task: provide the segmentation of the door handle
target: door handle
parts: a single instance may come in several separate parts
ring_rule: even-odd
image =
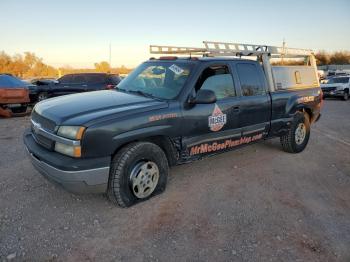
[[[233,106],[233,112],[239,112],[240,111],[240,107],[239,106],[235,106],[234,108]]]

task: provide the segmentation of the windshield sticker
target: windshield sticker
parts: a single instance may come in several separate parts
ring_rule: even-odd
[[[209,116],[208,120],[208,124],[210,128],[211,131],[215,132],[221,130],[224,126],[226,124],[227,118],[226,114],[223,114],[223,113],[219,107],[215,103],[215,107],[211,116]]]
[[[169,69],[175,73],[177,75],[181,75],[184,71],[182,68],[174,64],[170,66]]]
[[[248,144],[255,141],[259,140],[263,138],[263,133],[260,133],[255,135],[242,137],[238,139],[229,139],[217,141],[209,143],[205,143],[196,145],[189,148],[189,150],[190,156],[203,154],[215,152],[223,150],[227,150],[243,144]]]
[[[168,113],[170,114],[158,115],[150,116],[149,118],[149,122],[150,122],[166,119],[175,118],[177,117],[177,113]]]

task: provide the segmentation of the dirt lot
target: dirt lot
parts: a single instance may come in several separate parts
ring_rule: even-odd
[[[0,261],[8,259],[34,261],[52,260],[65,261],[171,261],[299,261],[350,261],[350,102],[327,100],[324,105],[323,118],[313,127],[310,143],[303,153],[294,155],[282,152],[278,138],[191,164],[176,167],[171,170],[170,179],[166,192],[148,201],[128,209],[122,209],[112,205],[103,195],[73,195],[49,183],[33,169],[26,155],[22,140],[22,134],[29,122],[29,118],[0,119]]]

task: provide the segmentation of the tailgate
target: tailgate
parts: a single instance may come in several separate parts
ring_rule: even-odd
[[[5,89],[0,89],[0,104],[19,103],[25,103],[29,102],[29,92],[27,89],[21,88],[3,88]]]

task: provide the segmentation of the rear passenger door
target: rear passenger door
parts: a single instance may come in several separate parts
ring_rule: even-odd
[[[243,61],[238,61],[233,63],[236,72],[235,76],[241,93],[240,104],[239,125],[242,130],[242,136],[245,137],[257,134],[267,135],[270,126],[271,104],[270,96],[267,90],[267,84],[261,67],[257,62]]]

